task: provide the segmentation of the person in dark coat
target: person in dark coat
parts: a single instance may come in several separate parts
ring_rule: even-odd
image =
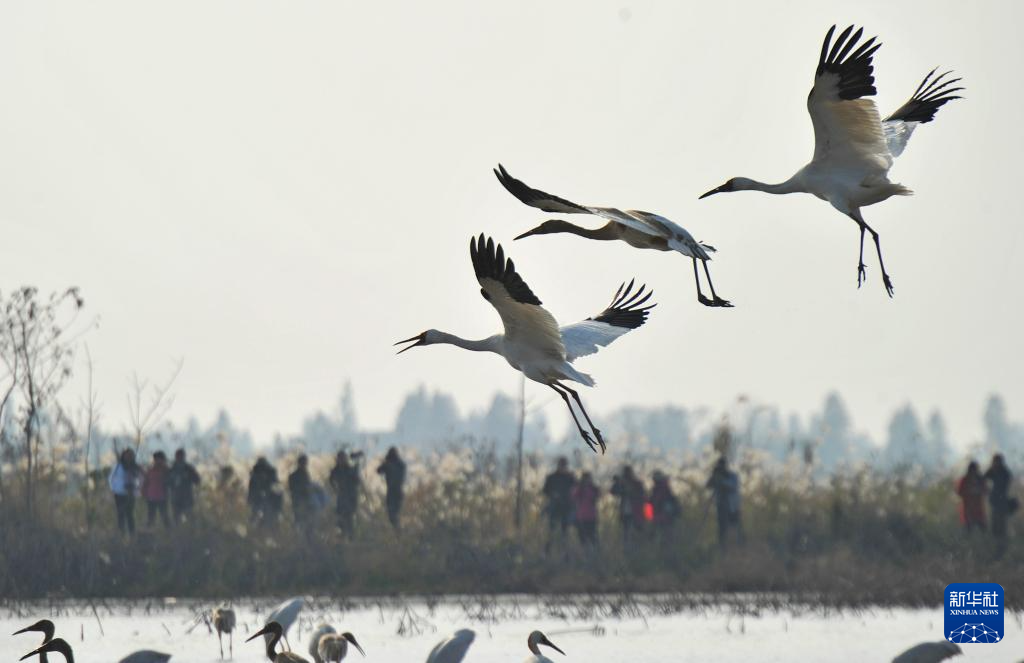
[[[345,535],[351,537],[354,531],[354,519],[358,504],[358,497],[360,485],[360,478],[358,466],[350,462],[349,454],[344,451],[339,451],[336,457],[336,463],[329,476],[328,482],[336,494],[336,509],[338,526]]]
[[[400,457],[395,447],[390,447],[383,461],[377,469],[377,473],[383,475],[386,482],[386,503],[389,520],[395,529],[399,529],[401,508],[404,497],[404,484],[406,476],[406,466]]]
[[[636,476],[631,466],[625,465],[620,475],[615,475],[610,493],[619,498],[619,511],[620,523],[624,543],[631,541],[635,534],[643,531],[644,521],[644,511],[646,503],[646,491],[643,484]]]
[[[993,456],[990,466],[983,475],[984,480],[991,483],[991,488],[988,494],[991,513],[991,525],[992,533],[999,542],[1004,545],[1007,538],[1007,522],[1010,515],[1016,511],[1019,505],[1016,498],[1010,496],[1009,492],[1012,481],[1012,475],[1006,465],[1002,454],[997,453]]]
[[[549,535],[545,550],[549,550],[556,535],[564,542],[573,514],[572,492],[576,482],[575,477],[568,467],[568,459],[560,456],[557,461],[556,469],[546,477],[542,490],[546,501],[545,510],[548,519]]]
[[[719,545],[725,547],[729,530],[736,530],[737,541],[743,543],[743,534],[740,507],[741,503],[740,480],[736,472],[730,469],[726,457],[722,456],[718,459],[706,484],[707,488],[711,490],[716,509],[718,525]]]
[[[660,537],[664,540],[670,540],[676,521],[680,514],[681,510],[680,502],[673,492],[667,476],[660,471],[655,471],[653,477],[653,487],[651,493],[651,502],[653,514],[653,524]]]
[[[251,510],[251,520],[264,524],[275,521],[278,515],[280,495],[274,490],[279,481],[276,469],[269,463],[265,457],[259,456],[251,471],[248,488],[248,500]]]
[[[168,483],[173,519],[175,523],[180,523],[190,517],[194,504],[194,489],[200,482],[200,477],[195,467],[186,461],[186,453],[184,449],[178,449],[175,453],[175,458],[168,475]]]
[[[302,526],[306,525],[313,511],[313,486],[308,470],[308,457],[302,453],[297,460],[297,467],[288,477],[288,489],[291,500],[293,512],[296,524]]]

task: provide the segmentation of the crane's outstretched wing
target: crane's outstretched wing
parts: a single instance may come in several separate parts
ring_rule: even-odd
[[[532,347],[563,360],[565,352],[556,320],[542,305],[540,301],[516,271],[513,261],[506,258],[502,247],[482,234],[477,238],[471,238],[470,251],[475,274],[481,287],[481,294],[496,310],[501,318],[504,327],[506,340],[514,341],[528,341]]]
[[[874,101],[866,97],[875,96],[872,56],[881,45],[872,37],[854,50],[863,32],[862,27],[851,34],[854,26],[849,26],[839,36],[834,45],[830,43],[836,27],[832,25],[824,40],[813,87],[806,101],[815,132],[815,148],[813,161],[840,161],[844,167],[886,171],[892,166],[892,159],[884,136],[878,111]]]
[[[951,87],[962,79],[958,78],[943,80],[952,72],[948,71],[932,79],[936,71],[934,68],[925,78],[908,101],[883,121],[883,128],[889,149],[893,157],[899,157],[905,148],[906,144],[917,125],[932,121],[939,108],[950,100],[963,98],[954,94],[965,89],[962,87]]]
[[[644,234],[678,244],[672,248],[704,260],[709,259],[706,250],[714,251],[714,248],[696,241],[689,232],[677,224],[662,216],[635,210],[624,211],[616,208],[584,206],[531,187],[522,181],[511,176],[500,163],[494,172],[500,183],[514,196],[525,204],[549,212],[570,214],[574,213],[589,214],[617,223]]]
[[[595,353],[629,331],[643,325],[646,321],[649,312],[656,304],[643,305],[653,296],[653,291],[644,292],[647,286],[643,285],[634,293],[634,279],[620,286],[608,307],[598,315],[561,329],[562,341],[565,347],[567,360],[571,362],[579,357]]]

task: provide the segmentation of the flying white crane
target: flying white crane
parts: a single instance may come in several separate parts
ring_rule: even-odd
[[[475,632],[470,629],[460,629],[436,645],[429,654],[426,663],[461,663],[470,646],[475,639]]]
[[[539,645],[544,645],[553,649],[564,655],[566,653],[555,645],[541,632],[534,630],[528,637],[528,648],[532,655],[525,659],[523,663],[553,663],[552,659],[542,655],[539,649]]]
[[[525,204],[552,213],[574,214],[578,213],[595,215],[608,221],[605,225],[596,229],[584,228],[559,219],[549,220],[531,230],[516,237],[516,240],[539,234],[571,233],[589,239],[607,241],[620,240],[636,248],[677,252],[692,259],[698,301],[706,306],[717,307],[732,307],[731,303],[716,294],[707,265],[710,259],[709,252],[715,252],[716,248],[698,241],[686,230],[665,217],[643,211],[584,206],[530,187],[523,182],[511,176],[500,163],[494,172],[501,183],[510,193]],[[709,300],[702,292],[697,265],[697,260],[701,261],[712,296]]]
[[[470,241],[470,254],[482,296],[497,310],[505,331],[481,340],[467,340],[451,334],[432,329],[394,344],[412,343],[398,352],[398,355],[414,347],[436,344],[450,344],[472,351],[491,352],[503,356],[510,365],[532,380],[550,387],[563,399],[583,439],[595,452],[594,437],[604,452],[606,446],[601,434],[589,417],[576,391],[563,382],[569,380],[593,387],[596,383],[590,376],[575,369],[571,363],[577,358],[594,353],[629,331],[643,325],[653,305],[643,306],[654,292],[644,293],[646,285],[633,293],[634,282],[620,286],[608,308],[592,318],[561,328],[516,271],[512,259],[506,259],[502,247],[482,234]],[[571,395],[594,436],[584,429],[570,401]]]
[[[854,50],[863,32],[851,25],[840,34],[834,45],[830,45],[836,26],[832,25],[824,40],[812,89],[806,102],[815,133],[815,148],[812,161],[783,183],[769,184],[738,176],[699,197],[704,198],[715,193],[752,190],[775,194],[802,192],[815,195],[855,221],[860,229],[860,256],[858,266],[858,288],[866,278],[863,257],[865,231],[870,232],[875,244],[884,285],[891,298],[894,286],[883,264],[879,235],[862,217],[861,208],[883,201],[894,195],[912,195],[911,189],[889,180],[888,172],[918,125],[932,121],[938,109],[950,100],[961,98],[954,94],[964,88],[952,87],[960,78],[948,79],[949,71],[933,78],[935,70],[929,73],[908,101],[883,121],[871,96],[875,96],[872,56],[881,45],[872,37]]]
[[[893,659],[892,663],[936,663],[963,653],[961,649],[955,642],[942,641],[922,643],[910,648]]]

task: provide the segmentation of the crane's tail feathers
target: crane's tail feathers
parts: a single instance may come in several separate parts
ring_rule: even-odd
[[[901,184],[893,184],[894,191],[893,195],[908,196],[914,195],[913,190]]]
[[[714,246],[707,244],[703,242],[699,242],[700,246],[701,246],[707,251],[713,252],[717,252],[717,250]]]
[[[593,387],[596,386],[596,381],[589,375],[578,370],[568,362],[566,362],[563,370],[565,379],[574,381],[589,387]]]

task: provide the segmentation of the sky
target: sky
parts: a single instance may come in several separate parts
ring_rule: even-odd
[[[389,429],[406,393],[422,383],[454,394],[464,411],[486,405],[495,391],[518,392],[518,376],[500,357],[435,346],[395,356],[391,343],[433,327],[475,339],[500,331],[498,317],[480,296],[468,255],[469,236],[485,231],[504,243],[524,278],[558,320],[567,324],[602,310],[621,281],[634,277],[653,286],[659,304],[645,327],[577,365],[599,382],[581,395],[593,413],[629,404],[729,407],[740,394],[802,414],[819,408],[829,389],[841,392],[858,427],[880,439],[896,407],[940,408],[961,446],[980,438],[983,401],[992,391],[1004,394],[1012,418],[1024,414],[1023,308],[1024,240],[1018,202],[1024,92],[1019,79],[1021,3],[899,2],[680,3],[676,2],[209,2],[9,2],[0,7],[0,291],[31,283],[47,290],[77,285],[99,326],[86,336],[106,424],[123,425],[132,373],[160,381],[183,359],[170,419],[210,419],[221,406],[260,439],[297,430],[305,414],[334,406],[344,380],[351,380],[362,426]],[[956,69],[968,91],[916,132],[890,175],[917,193],[864,209],[865,218],[879,231],[896,298],[886,297],[872,252],[867,252],[868,283],[856,289],[857,228],[827,204],[807,195],[776,197],[750,192],[696,199],[734,175],[781,182],[810,159],[814,141],[805,105],[824,32],[854,21],[884,42],[874,59],[882,115],[898,107],[935,65]],[[638,208],[664,214],[719,250],[710,266],[717,290],[737,307],[713,310],[696,304],[689,259],[559,235],[511,240],[550,216],[522,205],[503,190],[490,171],[499,161],[527,183],[585,204]],[[562,405],[538,384],[527,389],[558,422]],[[81,369],[67,397],[82,395]]]

